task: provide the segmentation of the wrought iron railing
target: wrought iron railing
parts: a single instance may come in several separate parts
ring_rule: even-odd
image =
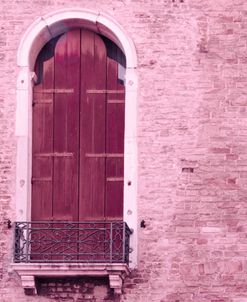
[[[131,231],[126,223],[122,221],[118,221],[108,222],[104,221],[90,222],[78,222],[36,221],[34,222],[15,222],[14,260],[14,262],[31,263],[71,262],[94,263],[129,263],[129,243]]]

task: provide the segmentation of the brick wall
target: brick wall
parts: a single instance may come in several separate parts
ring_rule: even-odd
[[[30,297],[23,294],[18,276],[10,270],[12,239],[11,230],[6,228],[5,219],[15,220],[15,166],[16,140],[14,136],[15,109],[15,88],[17,72],[16,55],[21,36],[34,19],[53,10],[74,6],[103,10],[114,17],[127,31],[135,43],[138,55],[139,92],[138,99],[138,145],[139,149],[138,166],[138,218],[146,221],[146,228],[139,228],[139,267],[125,283],[122,301],[134,302],[247,302],[247,118],[247,46],[247,5],[245,0],[118,0],[114,1],[54,0],[13,1],[1,0],[0,39],[0,203],[1,214],[0,261],[0,302],[55,301],[48,295]],[[74,295],[72,300],[57,296],[57,301],[82,301]],[[102,293],[107,287],[101,287]]]

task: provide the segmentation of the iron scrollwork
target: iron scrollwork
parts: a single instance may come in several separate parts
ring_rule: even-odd
[[[90,222],[41,221],[40,221],[33,222],[15,222],[14,262],[38,263],[65,262],[100,263],[129,263],[129,243],[131,231],[126,223],[122,221],[116,221],[108,222],[104,221]]]

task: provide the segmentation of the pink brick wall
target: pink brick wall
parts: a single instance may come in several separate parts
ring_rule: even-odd
[[[16,55],[21,36],[34,19],[56,9],[74,6],[102,10],[113,16],[127,31],[135,43],[138,55],[139,95],[138,100],[138,145],[139,149],[138,206],[139,220],[145,219],[147,227],[139,229],[139,266],[126,281],[122,301],[135,302],[247,302],[247,92],[247,4],[245,0],[100,0],[65,0],[13,1],[1,0],[0,37],[0,197],[1,222],[9,218],[15,220],[15,166],[16,140],[14,136],[15,108],[15,89],[17,72]],[[1,223],[0,251],[0,277],[0,302],[55,301],[47,297],[29,297],[24,295],[18,277],[10,270],[12,238],[11,232]]]

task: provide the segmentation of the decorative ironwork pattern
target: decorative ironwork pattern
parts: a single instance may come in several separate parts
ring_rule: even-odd
[[[14,260],[14,262],[41,262],[66,262],[99,263],[129,263],[129,239],[131,232],[127,224],[123,221],[105,222],[70,222],[42,221],[36,222],[15,222]]]

